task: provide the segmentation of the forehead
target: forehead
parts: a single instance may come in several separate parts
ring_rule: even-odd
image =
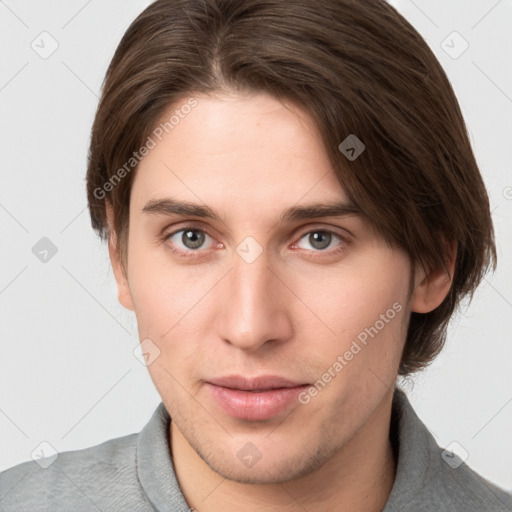
[[[237,95],[194,96],[197,105],[180,116],[174,115],[172,127],[164,124],[187,102],[186,98],[170,107],[157,125],[164,128],[154,147],[143,159],[138,168],[133,185],[132,200],[140,206],[150,200],[167,195],[194,202],[201,200],[214,205],[227,205],[232,209],[238,207],[246,211],[263,207],[277,207],[285,203],[290,206],[304,199],[308,202],[348,200],[347,196],[335,174],[318,132],[307,112],[297,105],[283,104],[266,93]]]

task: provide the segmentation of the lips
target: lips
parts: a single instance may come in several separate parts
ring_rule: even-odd
[[[296,387],[307,383],[290,380],[283,377],[270,375],[264,375],[252,378],[235,375],[211,379],[208,382],[214,385],[221,386],[227,388],[236,389],[246,391],[267,391],[272,389]]]
[[[236,375],[232,375],[208,380],[205,384],[212,397],[223,412],[234,418],[251,421],[259,421],[268,420],[278,416],[290,409],[292,405],[298,404],[298,396],[309,384],[288,379],[280,376],[268,375],[258,376],[253,378]]]

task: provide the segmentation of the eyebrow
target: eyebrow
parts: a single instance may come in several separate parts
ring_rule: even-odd
[[[351,215],[362,215],[361,209],[356,205],[349,201],[338,201],[340,202],[317,203],[306,205],[291,207],[283,212],[279,218],[278,223],[289,222],[306,219],[310,219],[322,217],[343,217]],[[170,198],[150,200],[142,210],[144,213],[164,215],[193,216],[211,219],[224,223],[221,215],[208,206]]]

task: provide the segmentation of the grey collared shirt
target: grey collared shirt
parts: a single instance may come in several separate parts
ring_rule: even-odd
[[[176,478],[170,452],[168,432],[171,419],[163,403],[160,403],[150,420],[140,433],[113,439],[87,449],[60,453],[53,463],[45,469],[33,461],[23,463],[0,473],[0,511],[10,512],[69,511],[99,511],[106,512],[133,511],[188,512],[190,508],[183,495]],[[392,432],[395,436],[398,455],[396,478],[389,498],[383,512],[411,511],[416,512],[499,512],[512,511],[512,496],[484,479],[459,460],[439,448],[431,434],[414,412],[405,394],[397,389],[394,396],[392,418]]]

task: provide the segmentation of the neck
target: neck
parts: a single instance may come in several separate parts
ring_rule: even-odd
[[[389,437],[392,394],[390,392],[382,401],[367,421],[359,430],[338,452],[315,471],[297,479],[280,484],[246,484],[227,480],[209,468],[189,444],[175,425],[171,421],[171,448],[176,475],[182,491],[189,505],[198,512],[219,512],[260,511],[263,507],[268,512],[313,510],[320,512],[333,510],[379,512],[384,508],[392,488],[396,471],[396,463]]]

